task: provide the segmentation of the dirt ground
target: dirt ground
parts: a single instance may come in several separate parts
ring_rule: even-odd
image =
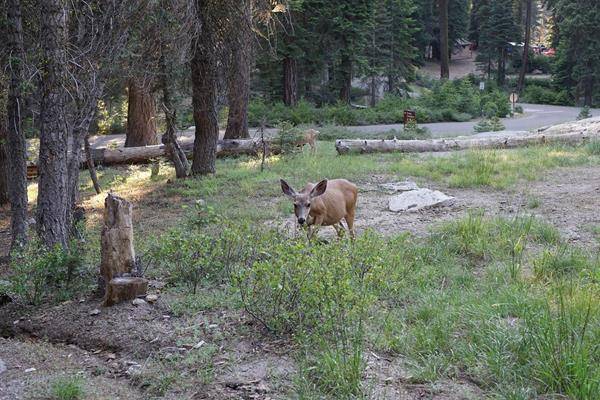
[[[202,341],[213,348],[211,373],[214,379],[206,380],[201,378],[202,365],[191,364],[174,370],[186,384],[171,391],[167,399],[270,399],[287,398],[296,370],[289,343],[269,337],[252,319],[240,312],[200,312],[192,317],[177,317],[170,312],[166,293],[156,304],[136,307],[131,304],[123,304],[113,307],[109,312],[99,307],[99,298],[86,298],[49,307],[26,308],[10,303],[0,307],[0,400],[43,398],[52,379],[66,374],[85,378],[86,399],[129,399],[148,398],[147,383],[131,372],[133,367],[142,371],[150,366],[157,355],[172,354],[175,360],[194,360],[195,345]],[[524,183],[509,191],[485,189],[458,189],[422,183],[418,186],[439,190],[456,198],[453,205],[410,213],[392,213],[386,210],[390,195],[377,190],[379,183],[399,181],[406,179],[374,176],[359,185],[361,189],[356,224],[359,233],[369,228],[388,235],[407,232],[423,237],[437,224],[465,215],[470,209],[484,209],[487,215],[504,215],[533,214],[557,226],[564,238],[575,244],[592,249],[598,249],[600,218],[600,167],[560,168],[550,172],[540,181]],[[450,400],[482,398],[482,391],[474,383],[467,381],[440,381],[433,384],[423,384],[412,382],[401,359],[367,351],[365,381],[369,397],[375,399],[423,399]],[[155,281],[151,291],[160,294],[161,284]],[[277,224],[293,227],[292,217]],[[334,230],[323,229],[322,235],[331,236]],[[101,312],[95,316],[92,311],[98,308]]]

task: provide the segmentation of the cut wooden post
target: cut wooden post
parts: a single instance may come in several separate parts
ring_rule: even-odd
[[[147,283],[145,279],[131,276],[135,268],[135,253],[133,241],[132,204],[124,199],[109,193],[105,199],[104,224],[101,235],[101,264],[100,268],[101,284],[105,290],[105,299],[104,304],[107,306],[145,294]]]
[[[143,296],[147,293],[148,282],[146,279],[138,277],[117,277],[108,282],[106,289],[106,293],[104,303],[105,306],[111,306],[120,302],[128,300],[132,300],[139,296]]]

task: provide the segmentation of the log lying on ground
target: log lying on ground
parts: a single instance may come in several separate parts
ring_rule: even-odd
[[[109,165],[142,163],[147,162],[152,159],[166,156],[166,150],[165,145],[156,145],[152,146],[136,147],[112,149],[105,148],[92,150],[93,160],[98,164]],[[262,142],[258,139],[247,139],[243,140],[219,140],[217,147],[217,157],[248,155],[257,155],[262,149]],[[193,150],[193,142],[180,143],[182,149],[188,158],[192,156]],[[268,144],[271,154],[278,154],[280,151],[280,146]]]
[[[558,144],[581,144],[593,138],[600,138],[600,129],[557,134],[544,132],[540,133],[515,136],[501,135],[489,137],[470,138],[466,137],[447,139],[415,140],[336,140],[336,149],[339,154],[360,153],[378,153],[401,152],[409,153],[430,152],[441,152],[472,149],[505,149],[536,145],[557,143]]]

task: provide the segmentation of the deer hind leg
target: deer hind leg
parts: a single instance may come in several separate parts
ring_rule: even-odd
[[[344,226],[342,225],[341,220],[339,223],[335,224],[332,225],[332,226],[335,230],[337,234],[338,238],[342,238],[344,236],[345,230]]]
[[[355,213],[353,209],[352,211],[347,214],[345,218],[347,224],[351,239],[354,239],[355,237],[354,223]]]

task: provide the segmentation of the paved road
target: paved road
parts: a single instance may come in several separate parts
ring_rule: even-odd
[[[526,131],[570,121],[575,120],[581,109],[577,107],[571,107],[527,104],[521,104],[524,110],[524,114],[516,118],[506,118],[502,120],[507,131]],[[451,137],[474,134],[473,128],[477,121],[468,122],[449,122],[425,124],[420,124],[429,129],[434,137]],[[90,141],[93,148],[110,147],[122,147],[125,140],[125,135],[93,136]],[[346,128],[353,131],[365,133],[365,137],[393,129],[402,130],[402,124],[387,125],[351,126]],[[180,133],[181,142],[193,141],[194,133],[192,128]],[[266,129],[266,135],[272,135],[276,134],[276,129]],[[591,110],[592,116],[600,116],[600,109]],[[250,134],[255,135],[257,130],[252,129]],[[225,131],[220,131],[222,136]]]

